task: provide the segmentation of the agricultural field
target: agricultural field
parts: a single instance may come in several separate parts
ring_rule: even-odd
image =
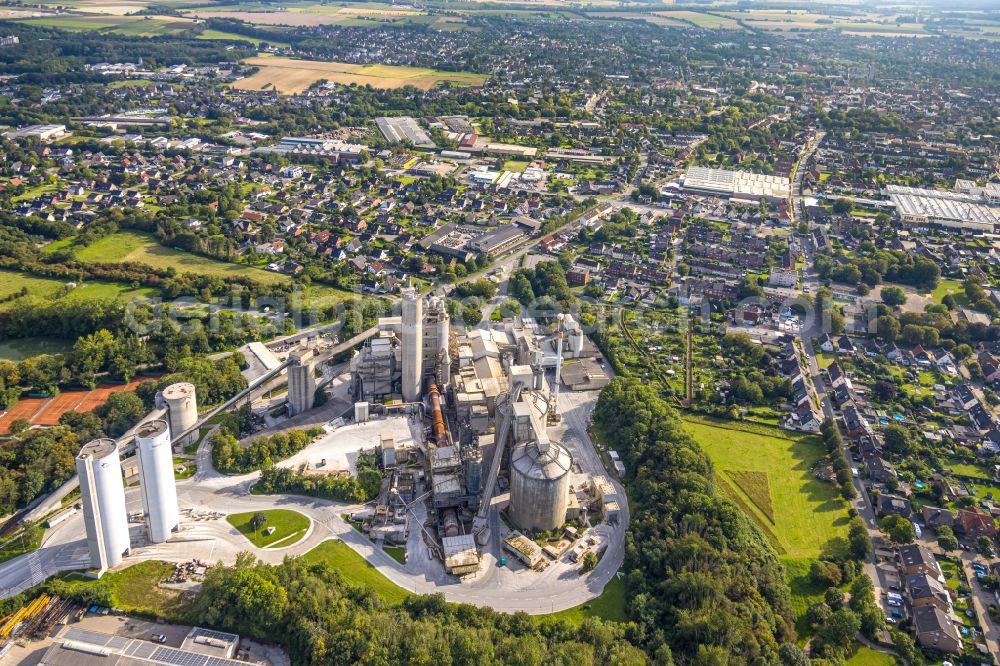
[[[191,10],[190,14],[199,18],[226,18],[242,20],[249,24],[300,27],[310,27],[324,25],[332,25],[348,27],[368,27],[372,28],[392,26],[421,25],[444,30],[461,29],[466,22],[461,17],[431,14],[424,10],[381,3],[354,3],[326,4],[307,2],[284,5],[276,12],[273,5],[252,3],[218,9],[214,8]]]
[[[847,506],[833,486],[814,477],[809,471],[826,453],[818,437],[788,434],[775,428],[758,426],[748,429],[735,422],[696,420],[687,417],[683,425],[715,463],[717,483],[721,491],[732,499],[757,524],[783,557],[802,558],[816,558],[839,537],[846,537],[848,523]]]
[[[393,605],[400,604],[410,593],[389,580],[364,558],[340,540],[332,539],[324,542],[299,558],[307,565],[324,564],[341,573],[346,583],[371,588],[383,601]]]
[[[431,69],[380,65],[360,65],[344,63],[302,60],[274,57],[257,57],[246,59],[243,63],[259,67],[259,72],[231,84],[236,88],[248,90],[260,90],[272,87],[282,94],[295,94],[305,90],[318,81],[324,80],[345,85],[355,84],[361,86],[369,85],[374,88],[392,89],[410,86],[425,90],[445,81],[462,86],[480,86],[488,79],[485,75],[457,72],[448,72]]]
[[[256,512],[250,512],[227,515],[226,520],[254,545],[259,548],[290,546],[303,538],[310,526],[310,519],[304,515],[294,511],[281,509]],[[253,517],[259,513],[267,519],[262,526],[256,528],[252,523]],[[270,534],[265,533],[268,528],[274,528],[274,532]]]
[[[61,29],[69,31],[88,31],[93,30],[131,36],[148,37],[176,34],[190,29],[194,23],[189,19],[174,17],[158,16],[139,18],[128,16],[103,15],[97,16],[75,15],[56,15],[19,20],[18,22],[34,25]]]
[[[258,47],[265,43],[271,46],[281,48],[285,48],[289,47],[289,43],[270,41],[238,34],[209,29],[205,29],[202,33],[198,35],[197,39],[202,40],[218,40],[241,41],[246,42]]]
[[[718,29],[733,30],[741,30],[743,29],[735,19],[718,14],[711,14],[702,12],[683,10],[669,10],[654,12],[654,15],[683,22],[701,28],[714,30]]]
[[[180,273],[191,273],[213,275],[224,277],[243,276],[265,284],[285,283],[289,278],[283,275],[244,265],[217,260],[166,247],[158,244],[152,235],[131,231],[121,231],[106,237],[78,251],[74,257],[80,261],[98,263],[137,262],[161,269],[173,267]]]

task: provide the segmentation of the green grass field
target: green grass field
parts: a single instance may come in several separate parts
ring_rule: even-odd
[[[834,487],[813,477],[809,471],[826,453],[818,437],[788,434],[787,438],[782,431],[754,425],[753,432],[685,419],[684,427],[708,454],[716,467],[717,478],[730,471],[757,471],[767,476],[775,518],[772,524],[751,498],[732,483],[727,484],[737,495],[734,499],[762,529],[768,525],[782,550],[779,554],[789,557],[817,557],[832,539],[846,536],[848,523],[847,506]],[[738,428],[743,424],[731,423],[732,427]]]
[[[897,662],[896,658],[891,655],[879,652],[867,647],[860,646],[851,658],[845,662],[845,666],[894,666]]]
[[[813,582],[809,575],[810,565],[813,560],[809,558],[784,558],[782,562],[786,570],[786,581],[790,587],[792,605],[796,619],[796,631],[800,639],[808,637],[811,633],[809,626],[805,619],[805,615],[809,607],[813,604],[824,600],[825,588]]]
[[[241,41],[250,43],[255,46],[259,46],[265,42],[270,45],[281,48],[286,48],[290,44],[283,42],[277,42],[265,40],[238,34],[209,29],[206,29],[196,38],[200,40],[220,40]]]
[[[168,618],[175,617],[184,606],[180,592],[159,588],[159,583],[171,575],[174,569],[173,564],[157,561],[146,561],[134,565],[119,572],[106,574],[99,580],[88,579],[74,573],[68,574],[62,578],[63,583],[75,590],[83,588],[110,588],[111,598],[114,607],[132,613]]]
[[[341,573],[346,581],[359,586],[372,588],[383,601],[395,605],[401,603],[410,593],[389,580],[361,556],[340,540],[330,539],[300,557],[307,564],[324,564]]]
[[[0,298],[4,298],[17,293],[25,287],[30,295],[49,298],[54,296],[66,286],[67,282],[59,279],[35,276],[13,271],[0,270]],[[134,298],[154,295],[155,291],[151,289],[135,289],[119,283],[107,282],[88,282],[79,285],[67,293],[63,298],[86,299],[123,297]],[[2,310],[4,304],[0,304]]]
[[[581,624],[585,619],[593,617],[609,621],[624,622],[628,620],[625,609],[625,586],[623,580],[616,576],[608,583],[600,596],[586,603],[576,607],[554,613],[538,616],[539,621],[556,620],[565,620],[573,624]]]
[[[258,512],[265,515],[267,519],[265,525],[256,531],[250,526],[251,520],[257,512],[250,512],[227,515],[226,520],[232,525],[254,545],[260,548],[265,548],[275,544],[281,547],[293,545],[304,536],[310,525],[310,519],[302,514],[290,510],[276,509]],[[266,530],[272,527],[276,530],[270,535],[266,534]]]
[[[0,343],[0,360],[20,361],[28,358],[45,354],[56,354],[65,353],[71,350],[72,346],[71,341],[39,337],[10,340]]]
[[[287,276],[240,264],[226,262],[196,255],[160,245],[152,235],[133,231],[120,231],[79,250],[75,255],[78,260],[86,262],[134,262],[141,263],[157,268],[173,267],[179,272],[213,275],[223,277],[244,276],[265,284],[283,283],[289,280]]]
[[[964,293],[963,285],[960,281],[952,279],[942,279],[931,293],[931,297],[936,303],[941,303],[944,297],[949,294],[955,294],[957,299],[964,305],[968,305],[967,299]]]

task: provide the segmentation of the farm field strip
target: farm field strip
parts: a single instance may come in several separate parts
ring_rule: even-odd
[[[259,67],[260,71],[232,84],[236,89],[259,90],[273,85],[280,93],[291,94],[303,91],[316,82],[322,80],[343,84],[370,85],[375,88],[392,89],[409,85],[426,90],[445,80],[460,85],[480,85],[488,78],[484,75],[459,72],[448,72],[423,68],[381,65],[362,65],[345,63],[314,61],[275,57],[257,57],[246,59],[244,63]]]

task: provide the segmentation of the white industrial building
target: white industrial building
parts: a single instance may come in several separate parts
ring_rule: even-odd
[[[791,193],[791,183],[788,178],[739,170],[727,170],[695,166],[690,166],[683,179],[684,190],[706,194],[757,201],[764,199],[770,201],[787,200]]]
[[[173,533],[179,529],[179,513],[174,474],[170,431],[167,421],[156,419],[141,425],[136,432],[136,446],[139,463],[140,484],[146,523],[151,543],[161,543],[167,541]]]
[[[90,554],[91,567],[99,576],[108,569],[118,565],[131,549],[121,464],[117,443],[111,439],[97,439],[83,446],[76,459],[77,472],[79,477],[87,541]]]
[[[66,125],[34,125],[14,130],[8,131],[3,133],[3,137],[12,140],[28,138],[34,138],[41,142],[46,143],[70,136],[71,132],[67,131]]]
[[[986,188],[965,188],[965,191],[943,191],[894,185],[888,185],[884,191],[893,203],[902,222],[914,226],[934,225],[974,233],[992,233],[1000,221],[998,211],[986,205],[995,196],[1000,203],[1000,191],[996,191],[995,184],[991,184],[988,195]]]

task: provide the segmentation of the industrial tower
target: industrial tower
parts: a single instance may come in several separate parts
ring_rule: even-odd
[[[423,367],[423,302],[416,288],[408,287],[402,290],[402,315],[401,319],[402,337],[402,393],[404,402],[416,402],[421,399],[422,391]]]
[[[83,446],[76,459],[91,566],[99,575],[108,569],[118,565],[131,549],[122,472],[117,443],[111,439],[96,439]]]
[[[313,351],[303,346],[292,351],[289,355],[288,380],[288,397],[289,413],[293,416],[309,410],[314,406],[317,385],[315,375],[315,369],[316,365]]]
[[[171,434],[167,421],[158,419],[141,424],[136,433],[136,439],[140,480],[145,518],[151,543],[160,543],[168,540],[171,534],[179,529],[179,512],[176,491],[171,444]]]

